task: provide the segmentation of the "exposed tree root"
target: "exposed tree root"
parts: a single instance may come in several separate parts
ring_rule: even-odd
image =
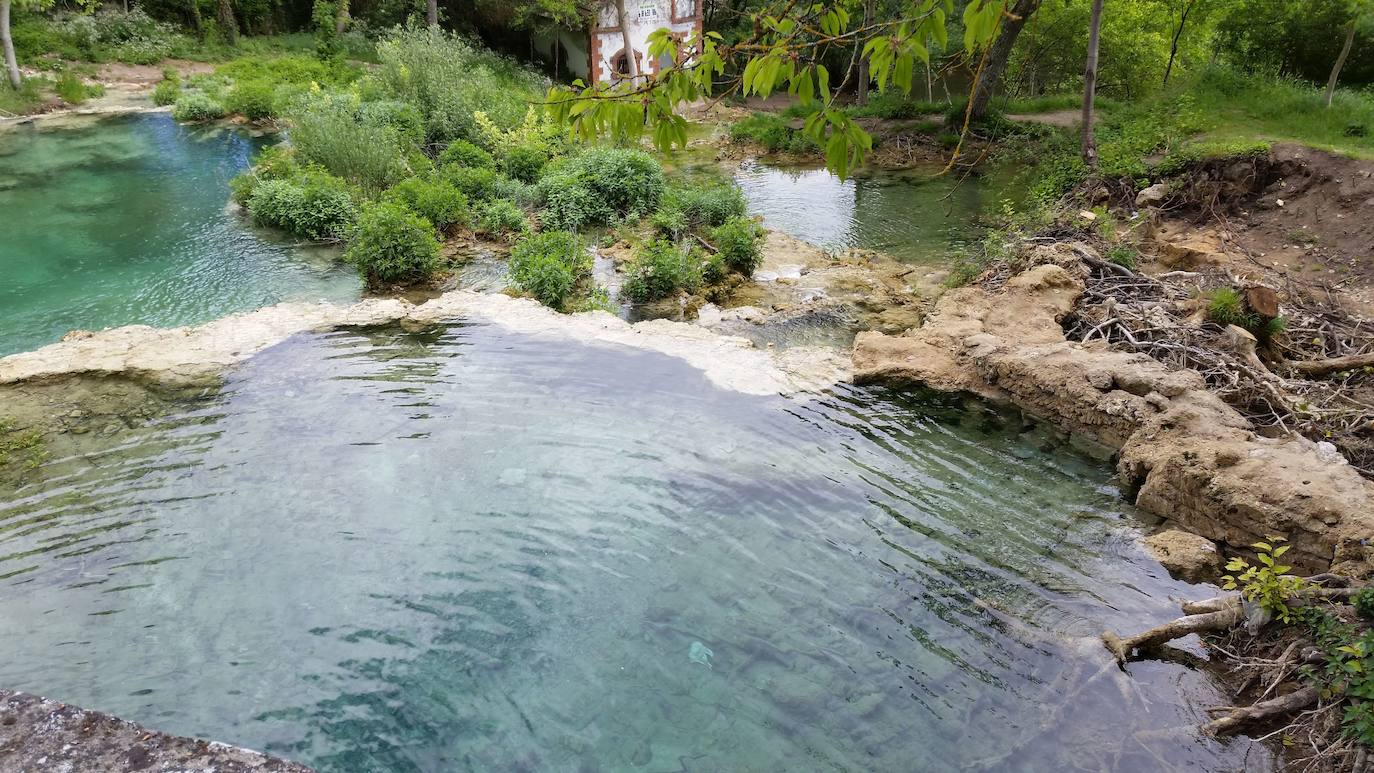
[[[1226,707],[1227,715],[1213,720],[1207,724],[1207,730],[1216,735],[1233,733],[1246,723],[1263,721],[1286,715],[1306,708],[1318,702],[1321,692],[1318,686],[1307,686],[1280,697],[1262,701],[1247,707]]]
[[[1188,615],[1124,639],[1109,631],[1102,634],[1104,644],[1122,668],[1136,650],[1147,650],[1167,642],[1190,634],[1224,630],[1231,628],[1244,619],[1243,607],[1238,596],[1231,598],[1229,604],[1221,605],[1217,610]]]

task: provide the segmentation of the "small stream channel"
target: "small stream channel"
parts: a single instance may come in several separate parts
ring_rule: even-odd
[[[1224,702],[1206,674],[1171,662],[1141,662],[1119,673],[1096,638],[1103,629],[1134,630],[1176,616],[1175,596],[1197,596],[1139,549],[1140,517],[1122,503],[1105,466],[1071,452],[1046,433],[961,399],[842,386],[820,395],[760,398],[721,390],[680,360],[637,350],[521,336],[495,325],[459,322],[416,332],[387,328],[295,336],[233,369],[221,391],[178,406],[159,422],[110,435],[108,449],[47,462],[43,480],[0,497],[0,682],[169,730],[259,748],[338,773],[518,770],[1265,770],[1269,751],[1243,738],[1223,745],[1196,732],[1204,707]],[[106,120],[56,137],[30,128],[0,138],[0,202],[8,228],[0,253],[19,279],[0,289],[0,353],[49,343],[71,327],[190,323],[288,298],[354,299],[358,281],[337,265],[251,231],[225,209],[226,183],[261,142],[235,132],[201,133],[154,115]],[[819,174],[746,166],[738,177],[752,206],[772,226],[828,246],[887,249],[910,261],[930,261],[972,232],[965,224],[995,191],[896,175],[844,182]]]

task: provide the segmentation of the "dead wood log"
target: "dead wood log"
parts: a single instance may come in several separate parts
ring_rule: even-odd
[[[1337,372],[1352,370],[1368,367],[1374,367],[1374,352],[1362,354],[1352,355],[1319,360],[1306,360],[1292,361],[1287,364],[1293,371],[1310,378],[1321,378]]]
[[[1284,715],[1307,708],[1319,700],[1321,692],[1318,686],[1306,686],[1286,695],[1256,703],[1248,707],[1232,707],[1227,715],[1213,720],[1207,724],[1207,730],[1216,736],[1234,732],[1246,723],[1261,721]]]
[[[1244,620],[1244,612],[1239,597],[1234,597],[1231,604],[1216,611],[1182,617],[1135,635],[1123,639],[1110,631],[1104,632],[1101,637],[1105,647],[1114,655],[1119,666],[1123,667],[1134,651],[1150,649],[1166,642],[1192,634],[1228,629]]]

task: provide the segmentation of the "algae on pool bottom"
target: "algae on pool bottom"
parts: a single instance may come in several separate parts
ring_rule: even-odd
[[[1264,748],[1241,739],[1226,746],[1196,735],[1193,712],[1221,700],[1204,675],[1166,662],[1133,664],[1130,679],[1116,671],[1096,637],[1100,629],[1172,618],[1178,584],[1136,546],[1137,525],[1098,465],[1054,448],[1046,436],[953,400],[841,387],[818,397],[757,397],[721,390],[680,360],[630,349],[524,336],[487,325],[458,325],[408,333],[388,329],[299,336],[255,356],[231,374],[224,390],[101,453],[49,462],[50,478],[0,505],[0,684],[47,693],[164,729],[260,748],[332,771],[565,770],[569,769],[894,770],[971,767],[1058,770],[1070,762],[1149,766],[1163,760],[1217,771],[1268,759]]]

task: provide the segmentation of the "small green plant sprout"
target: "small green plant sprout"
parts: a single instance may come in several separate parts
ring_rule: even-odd
[[[1293,567],[1278,563],[1278,559],[1290,549],[1291,545],[1277,543],[1287,542],[1285,538],[1276,536],[1251,544],[1257,553],[1258,565],[1251,565],[1245,558],[1233,557],[1225,567],[1231,573],[1223,576],[1223,590],[1240,590],[1244,598],[1257,604],[1286,624],[1293,620],[1293,611],[1286,603],[1308,588],[1308,582],[1302,578],[1288,574]]]

